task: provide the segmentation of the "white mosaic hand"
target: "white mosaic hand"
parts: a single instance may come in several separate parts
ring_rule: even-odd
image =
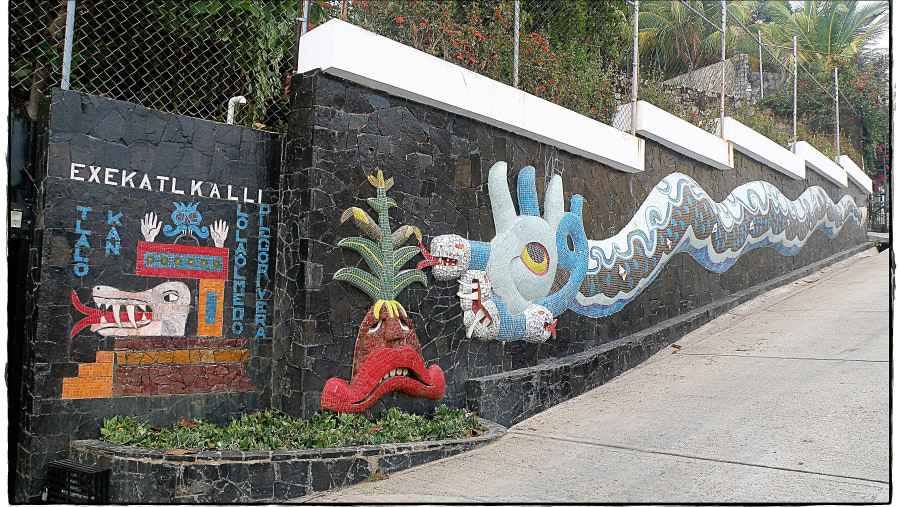
[[[213,223],[211,230],[211,235],[215,245],[218,248],[222,248],[226,239],[228,234],[229,228],[227,224],[224,220],[219,220]]]
[[[145,215],[141,222],[141,232],[146,242],[153,242],[162,227],[162,223],[158,219],[156,214],[151,212]]]

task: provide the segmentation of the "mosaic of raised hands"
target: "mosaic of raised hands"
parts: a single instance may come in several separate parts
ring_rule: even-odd
[[[384,180],[382,171],[378,171],[377,177],[369,175],[369,181],[376,189],[377,197],[367,199],[368,203],[378,214],[378,221],[373,220],[364,210],[354,207],[347,209],[342,216],[342,223],[350,219],[367,237],[352,237],[341,240],[337,246],[353,250],[362,256],[371,272],[355,267],[345,267],[335,273],[334,278],[359,288],[374,301],[360,325],[355,346],[350,383],[336,377],[327,380],[322,393],[322,407],[339,412],[354,413],[364,411],[389,392],[396,391],[410,397],[437,400],[443,397],[446,385],[443,371],[436,365],[426,368],[418,338],[405,309],[395,298],[412,283],[427,284],[426,275],[419,268],[402,270],[403,266],[422,251],[420,231],[415,227],[403,225],[391,234],[388,211],[397,204],[385,194],[393,184],[393,179]],[[419,246],[400,246],[414,234],[419,241]]]
[[[691,178],[681,173],[672,173],[655,185],[630,222],[617,234],[604,240],[587,239],[582,220],[583,198],[579,195],[572,196],[569,211],[565,211],[561,176],[555,174],[546,187],[543,218],[539,209],[533,167],[526,167],[518,174],[518,215],[507,185],[507,165],[500,161],[491,168],[488,183],[496,235],[489,243],[468,240],[454,233],[435,237],[419,268],[430,266],[437,280],[457,280],[466,336],[487,340],[543,342],[555,335],[556,317],[568,309],[596,318],[618,311],[643,291],[676,253],[687,252],[710,271],[724,272],[745,252],[757,247],[770,246],[784,255],[795,255],[817,229],[834,238],[848,220],[858,227],[864,222],[865,213],[848,194],[835,204],[822,188],[813,185],[792,202],[768,182],[756,181],[739,186],[718,204]]]

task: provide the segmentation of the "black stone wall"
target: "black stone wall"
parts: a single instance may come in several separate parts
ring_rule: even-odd
[[[271,379],[272,309],[261,326],[255,325],[257,299],[271,307],[277,227],[277,176],[281,154],[281,137],[275,134],[153,111],[133,104],[55,89],[45,111],[43,161],[37,172],[39,193],[30,263],[33,288],[29,295],[30,315],[24,355],[24,406],[19,422],[21,436],[16,474],[16,501],[27,501],[40,495],[48,462],[66,457],[71,439],[96,438],[103,418],[123,413],[164,426],[186,417],[220,420],[269,405]],[[100,285],[139,293],[171,281],[183,282],[191,292],[185,330],[172,336],[115,337],[76,326],[85,316],[73,302],[73,291],[80,301],[94,310],[93,287]],[[223,291],[212,301],[201,299],[199,278],[177,276],[177,272],[137,273],[142,218],[155,212],[160,228],[152,244],[164,250],[179,243],[191,254],[180,259],[201,262],[194,247],[213,247],[212,226],[221,219],[230,227],[224,243],[229,262]],[[197,232],[180,238],[166,231],[192,219],[174,215],[182,203],[194,205]],[[260,222],[271,228],[271,264],[258,279]],[[234,318],[235,267],[246,278],[243,319]],[[199,311],[220,306],[222,314],[201,320]],[[220,334],[198,328],[211,320],[222,325]],[[270,291],[259,298],[255,294],[257,287]],[[125,315],[123,329],[132,327]],[[115,354],[115,363],[103,363]],[[244,324],[239,333],[234,322]],[[245,255],[237,244],[245,243]]]
[[[371,302],[361,291],[331,279],[342,266],[362,265],[358,256],[335,246],[340,239],[359,234],[349,222],[341,225],[338,217],[350,205],[368,209],[365,199],[375,194],[365,177],[381,169],[396,182],[390,193],[399,206],[391,211],[392,228],[406,223],[421,228],[427,244],[437,234],[455,233],[474,240],[489,241],[495,235],[487,190],[488,169],[498,160],[509,163],[509,185],[515,201],[517,171],[528,164],[536,167],[538,194],[543,195],[543,177],[562,175],[566,202],[575,193],[585,196],[585,226],[588,238],[599,239],[613,235],[626,224],[657,182],[675,170],[691,176],[718,202],[740,184],[759,179],[773,184],[792,200],[810,185],[821,185],[836,202],[846,192],[863,204],[866,195],[854,185],[842,190],[809,170],[807,180],[793,180],[735,151],[735,169],[721,172],[647,140],[645,172],[630,175],[492,126],[314,71],[293,79],[290,117],[282,176],[282,221],[278,237],[283,247],[279,260],[278,326],[275,347],[283,352],[272,360],[283,381],[277,390],[279,408],[305,417],[319,409],[321,389],[329,377],[349,379],[357,328]],[[797,256],[786,257],[767,247],[750,251],[724,274],[711,273],[687,254],[676,255],[649,288],[621,311],[597,320],[568,311],[559,317],[557,337],[543,344],[466,340],[454,283],[431,281],[426,289],[415,284],[398,298],[410,313],[420,341],[426,365],[437,364],[446,372],[447,392],[441,404],[466,405],[465,381],[557,361],[617,341],[690,312],[864,243],[866,230],[847,225],[834,241],[817,231]],[[422,412],[435,403],[388,395],[370,410],[395,405]],[[580,391],[572,386],[585,386],[584,379],[572,379],[563,392],[546,395],[557,403]],[[515,421],[520,414],[503,414],[497,420]]]
[[[866,198],[861,188],[840,189],[811,171],[805,181],[790,179],[736,152],[736,169],[720,172],[647,140],[645,173],[628,174],[482,123],[314,71],[292,79],[290,129],[283,142],[279,135],[157,112],[119,101],[55,90],[43,115],[34,238],[29,259],[27,338],[24,344],[22,407],[15,491],[17,502],[39,497],[48,462],[67,456],[71,440],[96,438],[103,418],[125,413],[161,426],[186,417],[220,421],[237,414],[272,407],[304,418],[319,410],[322,387],[331,376],[349,380],[357,330],[372,301],[359,290],[332,279],[338,268],[364,265],[357,254],[335,247],[340,239],[359,234],[350,223],[340,225],[341,212],[375,195],[366,177],[380,169],[395,182],[389,194],[399,205],[390,211],[392,229],[404,224],[420,227],[427,245],[434,236],[450,233],[489,242],[495,234],[486,183],[489,169],[496,161],[508,162],[510,191],[515,195],[517,171],[528,164],[537,168],[539,195],[547,176],[561,174],[566,201],[575,193],[585,196],[585,228],[589,238],[600,239],[617,233],[631,218],[654,184],[674,170],[688,174],[718,201],[745,181],[768,180],[792,200],[810,185],[822,185],[835,201],[848,192],[861,204]],[[797,256],[785,257],[770,249],[753,249],[724,274],[710,273],[687,254],[674,257],[648,289],[618,313],[595,320],[568,311],[559,317],[556,338],[542,344],[470,340],[465,337],[455,283],[430,280],[427,288],[414,284],[397,298],[410,314],[427,365],[438,364],[444,371],[448,391],[439,403],[387,394],[369,412],[393,406],[424,413],[440,403],[477,409],[484,416],[507,425],[590,388],[633,365],[744,297],[864,246],[865,230],[847,226],[834,241],[817,231]],[[191,293],[186,327],[179,336],[118,338],[77,326],[85,316],[71,296],[89,304],[98,285],[139,293],[170,281],[185,282]],[[154,212],[162,227],[153,243],[213,247],[212,226],[221,219],[230,227],[224,243],[230,265],[218,300],[201,299],[199,280],[166,272],[138,273],[138,253],[147,253],[141,219]],[[102,353],[114,358],[112,386],[107,393],[70,380],[96,377]],[[222,305],[221,334],[212,337],[199,311]],[[187,239],[163,227],[184,224],[190,214],[200,230]],[[269,257],[258,279],[263,224],[271,229]],[[263,325],[256,327],[257,300],[264,301]],[[192,369],[168,368],[187,357]]]

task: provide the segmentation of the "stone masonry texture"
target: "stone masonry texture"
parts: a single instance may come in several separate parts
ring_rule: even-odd
[[[515,176],[526,164],[536,167],[538,194],[543,195],[544,178],[560,173],[567,202],[575,192],[585,197],[585,229],[589,238],[598,239],[614,235],[629,221],[652,187],[665,176],[677,170],[693,178],[718,202],[742,183],[758,180],[770,182],[792,200],[810,185],[821,185],[835,201],[849,192],[859,204],[865,202],[865,194],[854,185],[842,190],[810,170],[806,180],[793,180],[735,151],[735,168],[722,172],[647,140],[645,173],[627,174],[498,128],[318,72],[312,72],[292,80],[292,107],[281,178],[282,219],[279,231],[279,277],[276,341],[284,341],[272,363],[282,383],[273,390],[273,405],[305,417],[318,410],[322,388],[330,376],[349,379],[357,326],[369,306],[364,294],[331,278],[343,266],[362,265],[359,256],[335,247],[339,239],[358,234],[350,223],[340,224],[340,214],[351,205],[366,209],[365,199],[374,195],[365,178],[380,169],[395,181],[392,193],[399,207],[391,212],[394,223],[420,227],[427,243],[436,235],[451,233],[486,242],[495,235],[487,189],[488,170],[497,160],[509,163],[508,182],[515,202]],[[454,283],[429,280],[428,288],[415,285],[400,297],[419,336],[426,365],[437,364],[443,369],[448,384],[443,404],[479,406],[478,385],[472,385],[467,401],[466,381],[556,362],[566,362],[576,355],[606,345],[617,358],[624,353],[611,345],[633,334],[685,316],[691,312],[865,243],[865,230],[848,226],[833,240],[816,231],[798,255],[786,257],[767,247],[750,251],[724,274],[711,273],[688,255],[676,255],[649,288],[619,312],[595,320],[570,311],[560,315],[556,338],[540,343],[466,340]],[[551,385],[559,391],[540,394],[551,405],[581,391],[596,367],[617,373],[637,362],[655,347],[649,344],[630,361],[609,358],[595,365],[566,370],[564,382],[544,378],[521,388],[532,396]],[[435,403],[388,395],[370,410],[396,405],[414,411],[428,411]],[[492,409],[490,417],[508,424],[524,415]],[[483,400],[504,397],[501,391],[483,394]],[[656,339],[659,345],[678,338]],[[563,375],[548,368],[546,375]]]
[[[810,185],[822,186],[835,202],[848,192],[860,204],[866,197],[854,183],[842,190],[810,170],[805,180],[792,180],[735,151],[735,169],[718,171],[648,140],[645,172],[631,175],[483,123],[315,71],[291,79],[289,130],[285,136],[154,111],[119,101],[56,89],[43,113],[35,231],[30,257],[28,308],[16,481],[17,502],[39,498],[48,462],[69,456],[71,441],[96,438],[103,418],[123,413],[162,426],[190,417],[219,422],[242,413],[271,408],[304,418],[320,409],[322,388],[330,377],[350,380],[357,332],[372,301],[358,289],[332,279],[338,268],[365,265],[357,253],[336,247],[340,239],[359,234],[350,222],[340,224],[341,213],[352,205],[365,209],[374,192],[366,177],[380,170],[393,180],[391,226],[418,226],[427,245],[436,235],[455,233],[472,240],[489,241],[495,234],[487,186],[488,170],[498,160],[509,163],[508,185],[516,201],[516,173],[526,165],[536,167],[538,195],[551,175],[561,174],[566,203],[574,193],[584,196],[585,231],[591,240],[613,236],[628,222],[655,183],[676,170],[692,177],[718,202],[743,182],[766,180],[792,200]],[[508,425],[610,379],[752,292],[859,249],[866,241],[865,230],[846,225],[834,240],[816,231],[798,255],[786,257],[769,248],[752,249],[724,274],[711,273],[688,255],[676,255],[644,292],[618,312],[596,320],[568,311],[558,317],[557,337],[542,343],[467,340],[454,281],[412,285],[397,298],[411,318],[426,366],[437,365],[445,372],[446,395],[437,402],[388,393],[366,411],[372,417],[391,405],[422,414],[440,404],[475,409],[485,418]],[[97,331],[119,314],[121,331],[153,313],[135,304],[97,309],[96,295],[152,293],[159,288],[191,293],[186,305],[154,306],[169,319],[154,337],[106,335]],[[232,481],[228,471],[202,469],[197,477],[229,476],[220,486],[249,484],[250,492],[214,492],[215,501],[275,499],[322,487],[291,484],[289,469],[262,468],[259,477],[245,467],[251,478]],[[312,482],[372,472],[367,463],[329,465],[326,459],[297,466],[334,468]],[[158,217],[159,232],[149,242],[145,230],[150,212]],[[219,220],[229,227],[222,247],[213,244]],[[194,277],[196,263],[214,263]],[[161,485],[146,473],[138,482]],[[189,492],[181,491],[177,501],[188,501]]]

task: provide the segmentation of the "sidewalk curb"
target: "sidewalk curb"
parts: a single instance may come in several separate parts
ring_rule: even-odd
[[[474,411],[484,418],[508,427],[569,399],[573,398],[605,383],[627,370],[636,366],[689,333],[729,310],[766,292],[794,281],[835,263],[872,248],[870,244],[864,243],[805,267],[754,286],[722,299],[618,340],[542,364],[486,376],[468,379],[466,383],[466,402],[468,409]]]

